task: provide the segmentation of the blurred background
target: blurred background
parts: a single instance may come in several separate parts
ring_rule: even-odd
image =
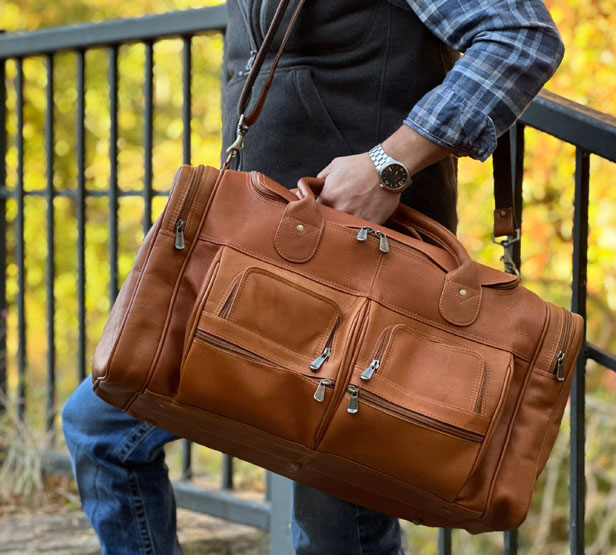
[[[522,266],[523,284],[548,300],[568,307],[570,302],[574,147],[528,128],[526,132]],[[546,89],[603,112],[616,115],[616,0],[547,0],[547,4],[567,46],[564,61]],[[616,375],[591,361],[587,362],[586,549],[587,555],[616,553]],[[592,156],[589,218],[588,339],[612,353],[616,345],[616,166]],[[42,444],[50,440],[44,437],[46,362],[46,292],[45,281],[47,245],[43,229],[46,219],[45,198],[28,197],[25,206],[26,281],[25,298],[27,328],[28,404],[25,419],[30,443]],[[0,28],[9,33],[215,5],[220,1],[170,0],[48,0],[1,0]],[[78,382],[75,366],[77,323],[75,202],[67,197],[55,197],[55,309],[57,406],[59,410]],[[182,159],[181,39],[154,43],[154,126],[153,189],[166,191]],[[520,531],[521,554],[543,555],[567,553],[569,424],[567,411],[556,445],[535,494],[530,515]],[[223,38],[219,32],[193,37],[192,162],[218,166],[220,146],[220,82]],[[121,46],[119,55],[118,182],[120,191],[140,190],[143,185],[144,45]],[[491,163],[460,159],[459,235],[475,259],[500,268],[501,249],[491,243],[492,196]],[[86,202],[86,291],[87,361],[91,356],[109,311],[108,200],[89,196]],[[107,78],[108,57],[103,48],[86,53],[86,188],[105,192],[109,184],[109,92]],[[55,55],[55,154],[54,183],[57,191],[76,189],[75,130],[76,126],[75,53]],[[45,151],[46,69],[44,57],[24,59],[24,90],[25,190],[45,189],[47,181]],[[16,202],[7,200],[8,392],[14,396],[17,384],[17,266],[14,259]],[[125,278],[142,238],[143,199],[119,197],[119,284]],[[15,189],[17,176],[15,62],[6,65],[8,122],[7,189]],[[453,553],[501,553],[502,534],[473,537],[463,532],[453,533]],[[193,477],[207,485],[219,482],[220,454],[198,447],[193,454]],[[0,502],[13,502],[37,490],[34,473],[14,481],[1,474]],[[264,491],[264,472],[250,464],[236,462],[236,488],[259,493]],[[421,554],[435,554],[437,531],[405,524],[411,547]],[[6,447],[19,441],[9,412],[0,421],[0,441]],[[173,477],[180,476],[180,445],[169,445],[168,459]],[[164,206],[164,197],[154,197],[152,219]],[[78,507],[75,494],[55,495]]]

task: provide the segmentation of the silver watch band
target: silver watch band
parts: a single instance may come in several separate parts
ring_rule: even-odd
[[[381,144],[378,144],[369,151],[370,156],[378,171],[384,166],[392,162],[397,162],[383,150]]]

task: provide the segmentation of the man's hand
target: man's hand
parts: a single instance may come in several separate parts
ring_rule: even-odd
[[[400,194],[393,194],[386,191],[379,186],[379,176],[368,152],[356,155],[336,158],[316,176],[320,178],[325,178],[325,184],[319,197],[319,202],[331,207],[376,223],[381,225],[394,212],[400,201]]]
[[[371,221],[378,224],[384,223],[395,210],[400,200],[400,194],[390,193],[379,186],[380,178],[368,153],[336,158],[316,175],[326,180],[319,201],[328,206]],[[404,124],[381,144],[388,155],[404,163],[411,175],[451,154],[452,151],[436,144],[414,131],[411,127]]]

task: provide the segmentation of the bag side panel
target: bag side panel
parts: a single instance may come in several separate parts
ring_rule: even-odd
[[[99,396],[124,409],[130,401],[133,395],[141,389],[151,370],[152,363],[155,359],[166,323],[166,316],[172,303],[177,283],[186,259],[190,254],[192,245],[191,236],[186,237],[186,248],[175,249],[176,235],[173,229],[174,222],[186,203],[188,187],[195,186],[193,178],[200,169],[182,165],[176,174],[170,196],[163,212],[147,235],[139,250],[134,264],[120,291],[95,352],[92,366],[93,388]],[[209,167],[201,181],[199,194],[193,196],[194,202],[205,206],[219,172]],[[191,206],[188,214],[192,215],[197,209]],[[195,225],[188,223],[186,228],[193,229]],[[103,391],[99,391],[102,386],[107,393],[105,397]]]
[[[518,409],[499,473],[496,478],[492,499],[486,518],[486,524],[489,528],[518,527],[526,518],[530,505],[537,476],[545,464],[558,432],[571,385],[576,360],[581,346],[583,323],[580,317],[550,303],[546,303],[550,314],[550,325],[536,362],[533,366]],[[554,363],[558,352],[564,344],[568,346],[564,381],[558,381],[554,373]],[[571,318],[571,325],[565,322]]]

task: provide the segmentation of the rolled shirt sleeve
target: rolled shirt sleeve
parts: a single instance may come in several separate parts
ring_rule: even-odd
[[[512,125],[560,64],[564,53],[564,47],[557,29],[542,0],[407,0],[409,5],[428,28],[447,45],[463,53],[440,85],[426,93],[413,108],[403,122],[435,143],[451,148],[458,156],[468,156],[484,161],[495,150],[497,138]]]

